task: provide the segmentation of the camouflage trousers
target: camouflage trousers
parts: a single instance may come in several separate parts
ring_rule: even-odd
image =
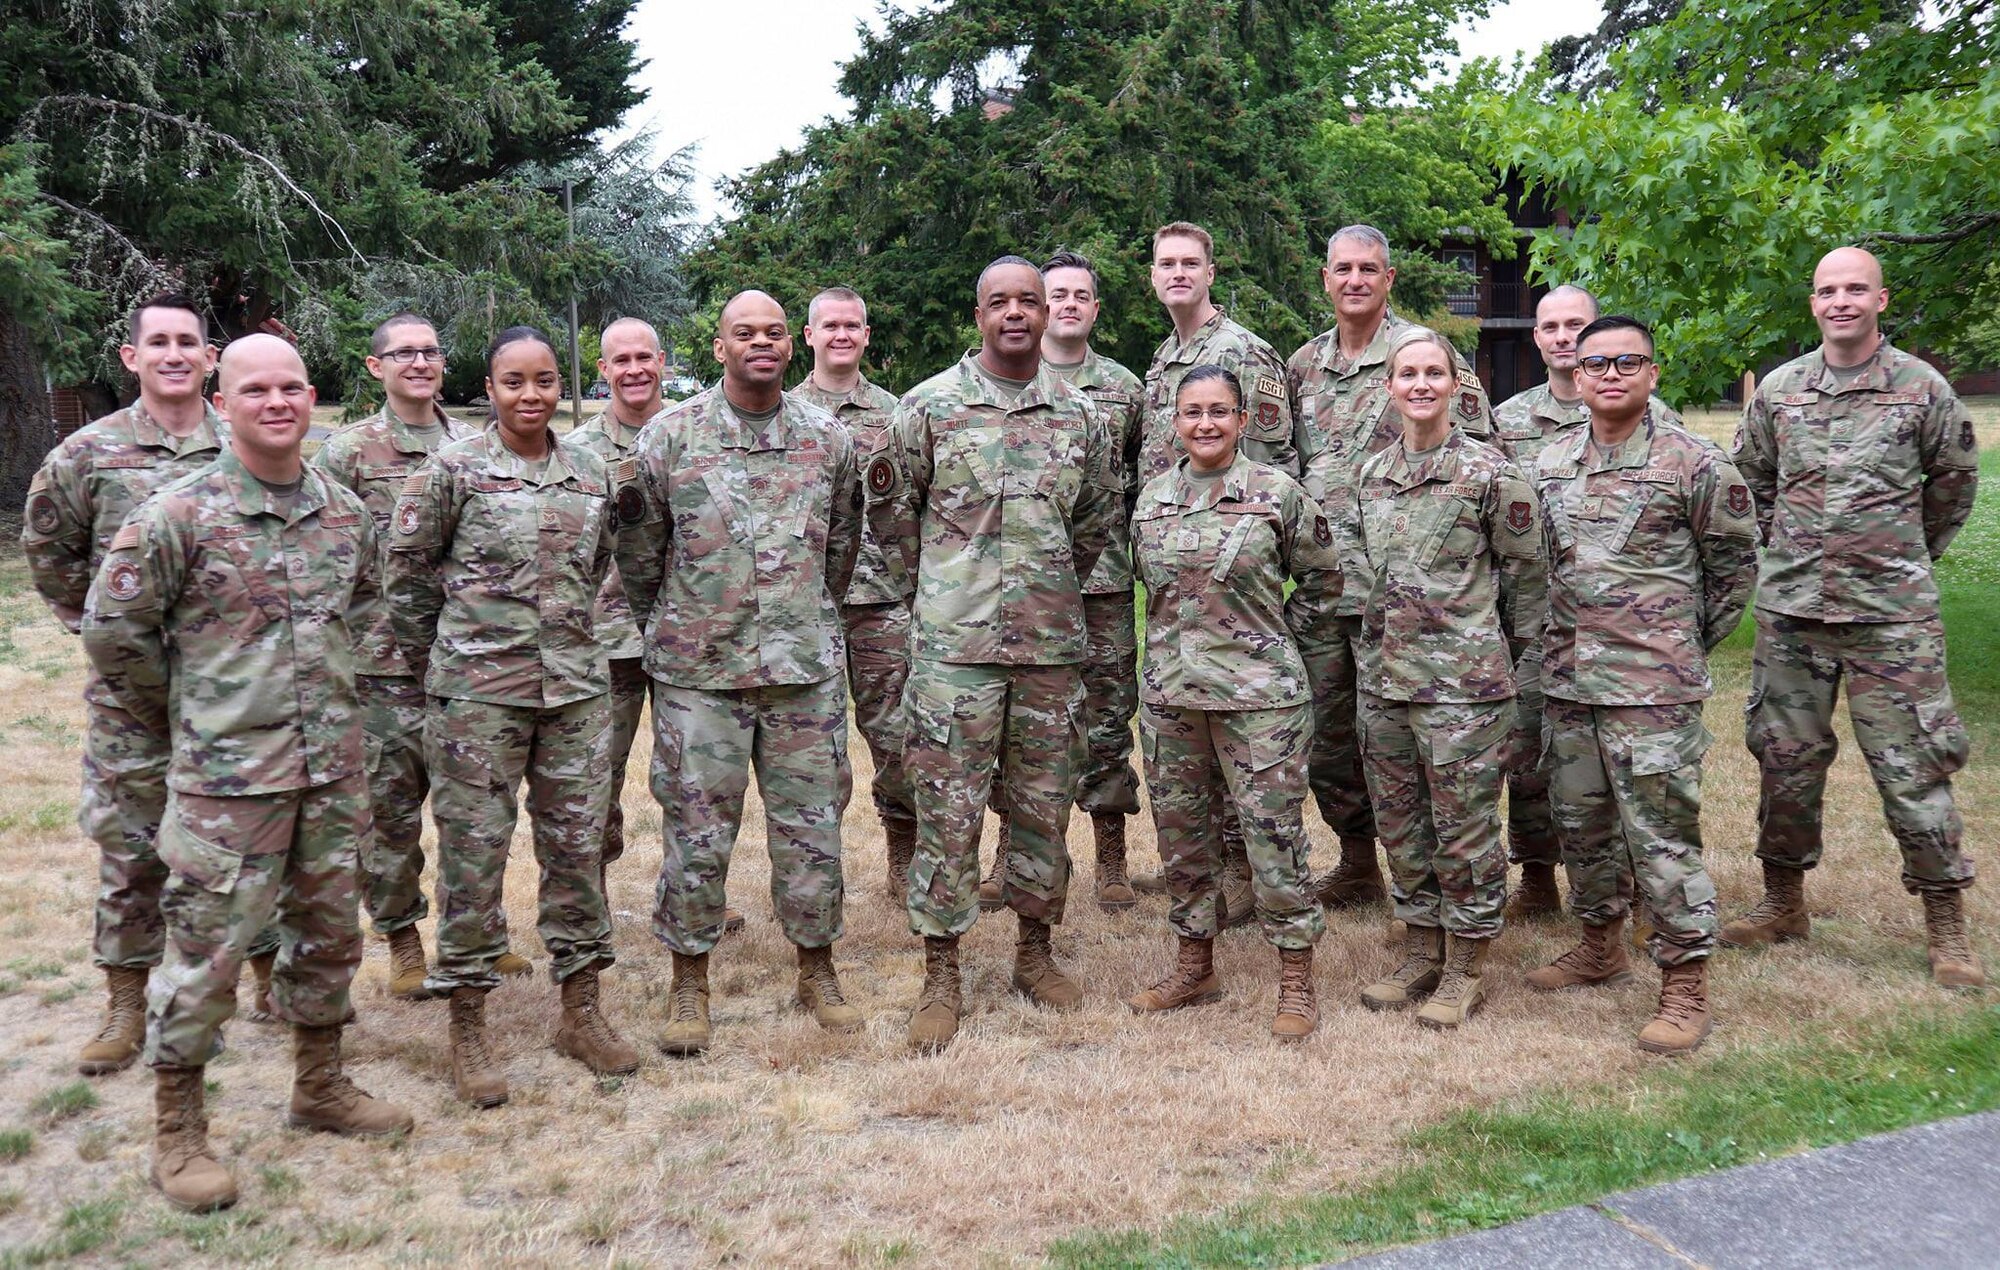
[[[503,884],[518,813],[516,790],[525,779],[534,851],[539,868],[538,933],[552,960],[552,976],[557,983],[592,965],[608,965],[615,959],[599,866],[607,802],[608,696],[600,695],[558,707],[540,708],[431,697],[424,742],[432,783],[432,810],[438,833],[438,953],[428,982],[435,990],[499,985],[493,964],[508,947]]]
[[[1089,594],[1082,596],[1086,635],[1085,661],[1080,668],[1084,692],[1085,751],[1077,778],[1076,805],[1089,814],[1137,815],[1139,778],[1132,765],[1133,720],[1139,706],[1135,596],[1130,588],[1121,593]]]
[[[1324,918],[1309,886],[1309,844],[1304,830],[1303,809],[1308,788],[1307,753],[1312,731],[1311,706],[1209,712],[1147,703],[1141,707],[1141,742],[1164,876],[1171,899],[1169,922],[1177,934],[1209,940],[1220,935],[1220,898],[1223,855],[1221,807],[1232,806],[1245,840],[1258,916],[1267,939],[1282,950],[1313,947],[1323,931]]]
[[[1499,828],[1500,793],[1515,740],[1516,717],[1512,701],[1426,704],[1388,700],[1363,691],[1360,695],[1363,765],[1377,823],[1389,863],[1395,916],[1414,926],[1440,928],[1466,938],[1493,938],[1500,933],[1506,892],[1507,863]]]
[[[1314,731],[1309,758],[1310,787],[1324,822],[1342,839],[1376,840],[1377,826],[1362,769],[1359,723],[1357,654],[1361,639],[1361,617],[1339,618],[1341,637],[1331,645],[1301,648],[1313,690]]]
[[[171,758],[171,741],[153,734],[122,708],[88,700],[78,827],[98,848],[99,889],[94,913],[93,958],[99,967],[150,967],[160,963],[165,939],[159,905],[168,870],[157,855],[155,844],[167,798],[165,777]]]
[[[371,752],[379,745],[379,755],[370,768],[369,788],[375,828],[362,852],[363,903],[374,928],[384,934],[410,926],[427,916],[429,908],[422,890],[422,807],[430,787],[423,751],[423,726],[428,702],[421,681],[411,676],[357,676],[356,680]]]
[[[273,924],[280,933],[273,976],[274,1013],[287,1022],[309,1026],[335,1025],[348,1015],[350,981],[362,958],[357,879],[360,853],[370,833],[370,804],[365,773],[321,786],[271,795],[213,797],[174,792],[169,799],[158,842],[160,857],[170,871],[160,903],[167,930],[166,956],[148,983],[147,1062],[154,1066],[201,1066],[208,1061],[217,1031],[236,1010],[238,978],[256,933]]]
[[[1557,865],[1564,857],[1551,804],[1550,781],[1538,763],[1517,769],[1508,775],[1507,832],[1510,861],[1516,864]],[[1537,647],[1522,657],[1515,667],[1517,727],[1526,753],[1534,753],[1539,745],[1543,723],[1544,699],[1541,684],[1541,653]]]
[[[909,666],[910,609],[902,603],[843,606],[842,613],[847,649],[847,670],[855,721],[875,766],[870,799],[885,830],[898,826],[914,829],[915,818],[903,756],[905,731],[902,699]]]
[[[1073,777],[1083,746],[1079,725],[1083,690],[1077,666],[960,665],[919,659],[913,662],[905,696],[908,732],[905,755],[915,797],[918,838],[910,873],[909,912],[912,931],[921,936],[957,936],[969,929],[978,915],[979,840],[983,817],[997,779],[1004,783],[1011,846],[1002,866],[1003,902],[1024,918],[1054,924],[1062,919],[1071,866],[1065,840],[1075,787]]]
[[[602,851],[602,863],[607,866],[623,857],[625,847],[625,818],[622,804],[631,749],[636,741],[651,685],[640,658],[621,658],[608,661],[610,679],[609,792]]]
[[[727,871],[742,823],[745,798],[753,769],[764,806],[773,908],[786,938],[798,947],[826,948],[843,935],[842,818],[851,794],[844,681],[838,674],[818,683],[731,690],[704,690],[654,683],[652,792],[662,807],[664,849],[654,917],[654,934],[673,951],[694,956],[711,950],[723,933]]]
[[[1811,870],[1823,852],[1822,819],[1826,776],[1838,749],[1832,718],[1838,691],[1845,678],[1853,728],[1903,858],[1902,882],[1912,892],[1965,888],[1974,880],[1973,862],[1962,850],[1963,824],[1954,802],[1950,778],[1968,760],[1969,736],[1955,706],[1946,673],[1944,628],[1938,618],[1902,623],[1825,623],[1759,611],[1751,691],[1746,708],[1746,742],[1761,767],[1758,858],[1782,866]]]
[[[1667,966],[1702,959],[1712,953],[1717,929],[1716,891],[1703,865],[1701,827],[1701,760],[1711,738],[1703,726],[1701,703],[1621,707],[1594,706],[1553,699],[1546,702],[1543,762],[1555,807],[1574,916],[1587,925],[1602,925],[1630,914],[1632,887],[1642,896],[1654,932],[1648,945],[1657,964]]]

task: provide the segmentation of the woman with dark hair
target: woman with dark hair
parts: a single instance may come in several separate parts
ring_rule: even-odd
[[[555,349],[539,329],[514,326],[499,333],[488,354],[486,388],[495,416],[481,435],[445,445],[404,486],[390,531],[387,587],[397,638],[429,694],[425,739],[438,837],[438,955],[430,986],[449,995],[452,1066],[458,1098],[484,1108],[507,1100],[506,1077],[485,1044],[483,998],[500,980],[493,964],[506,946],[502,883],[517,815],[516,789],[525,778],[540,880],[539,930],[561,990],[562,1012],[554,1047],[603,1075],[636,1071],[640,1055],[613,1030],[598,1009],[598,973],[614,959],[599,864],[607,805],[608,668],[593,622],[594,605],[614,555],[615,531],[604,463],[586,447],[560,440],[549,426],[562,394]]]
[[[1132,531],[1137,570],[1147,589],[1147,630],[1141,681],[1141,733],[1145,771],[1179,950],[1175,965],[1161,981],[1128,1001],[1141,1014],[1216,1001],[1222,994],[1211,954],[1221,923],[1222,828],[1227,810],[1241,826],[1252,871],[1256,912],[1282,963],[1273,1036],[1300,1041],[1315,1029],[1318,1015],[1310,968],[1324,919],[1310,892],[1303,818],[1311,721],[1310,690],[1302,648],[1330,643],[1342,579],[1331,527],[1305,489],[1283,472],[1237,453],[1246,420],[1240,382],[1228,369],[1205,364],[1188,371],[1177,387],[1173,427],[1184,455],[1140,493]],[[1288,578],[1298,585],[1289,602],[1284,595]]]

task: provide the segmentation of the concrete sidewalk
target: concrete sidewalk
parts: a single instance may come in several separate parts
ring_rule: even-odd
[[[1585,1270],[1654,1270],[1853,1267],[2000,1267],[2000,1112],[1987,1112],[1617,1195],[1510,1225],[1341,1263],[1373,1270],[1488,1270],[1496,1265]]]

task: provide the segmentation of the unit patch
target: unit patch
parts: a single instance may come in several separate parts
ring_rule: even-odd
[[[1747,516],[1751,509],[1751,498],[1747,486],[1743,484],[1731,484],[1726,495],[1726,506],[1731,515],[1740,518]]]
[[[141,572],[137,563],[130,560],[119,560],[112,564],[106,573],[106,589],[111,598],[118,601],[129,601],[137,598],[142,592]]]
[[[1509,505],[1506,524],[1509,530],[1517,534],[1526,532],[1533,524],[1533,511],[1531,503],[1526,500],[1514,500]]]

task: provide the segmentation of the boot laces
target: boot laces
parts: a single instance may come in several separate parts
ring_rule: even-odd
[[[453,1048],[461,1066],[469,1072],[483,1072],[492,1066],[491,1055],[486,1045],[483,1027],[483,1010],[476,1005],[453,1002],[453,1022],[459,1025],[454,1031]]]
[[[1931,941],[1941,954],[1956,960],[1970,961],[1972,957],[1969,942],[1963,922],[1962,910],[1956,896],[1925,893],[1924,898],[1927,928]]]
[[[813,963],[806,976],[814,993],[821,1003],[828,1005],[842,1005],[846,1004],[837,976],[830,961]]]
[[[672,1020],[676,1022],[693,1022],[699,1018],[701,997],[705,992],[705,985],[690,976],[676,981],[673,986],[671,996]]]
[[[952,1006],[956,991],[954,968],[948,955],[941,951],[929,950],[926,957],[925,978],[920,991],[918,1010],[933,1004]]]
[[[1696,976],[1692,974],[1668,976],[1663,983],[1660,1005],[1658,1016],[1676,1024],[1686,1024],[1701,1012],[1701,997]]]
[[[1296,967],[1287,963],[1279,983],[1278,1013],[1309,1018],[1314,1012],[1314,1000],[1309,972],[1302,967]]]

